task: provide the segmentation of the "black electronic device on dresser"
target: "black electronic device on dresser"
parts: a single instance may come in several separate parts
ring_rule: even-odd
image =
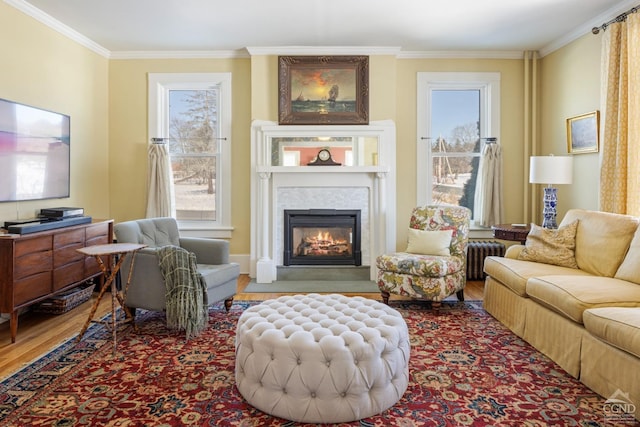
[[[82,216],[84,213],[84,209],[75,207],[58,207],[54,208],[46,208],[40,210],[40,217],[53,218],[64,218]]]
[[[41,209],[39,217],[26,219],[13,220],[4,222],[4,227],[9,233],[16,234],[27,234],[82,224],[90,223],[93,219],[89,216],[83,216],[84,211],[83,208],[58,207],[54,208]]]

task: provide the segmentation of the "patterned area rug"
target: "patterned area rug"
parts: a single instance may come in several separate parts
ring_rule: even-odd
[[[234,384],[234,336],[237,319],[244,309],[255,302],[236,302],[227,314],[221,304],[210,308],[210,327],[199,337],[186,342],[183,333],[167,331],[162,314],[143,312],[139,318],[140,331],[136,333],[129,327],[118,334],[118,355],[113,359],[110,335],[100,324],[92,326],[79,345],[71,340],[41,359],[3,381],[0,387],[0,426],[214,426],[292,426],[297,424],[265,414],[248,405],[239,394]],[[447,302],[436,314],[428,305],[415,302],[392,302],[392,306],[402,313],[408,324],[411,337],[410,383],[404,397],[393,407],[379,415],[344,425],[358,426],[609,426],[603,411],[604,400],[567,374],[551,361],[514,335],[486,313],[478,302]]]

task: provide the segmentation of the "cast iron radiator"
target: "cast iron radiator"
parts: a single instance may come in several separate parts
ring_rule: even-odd
[[[482,280],[487,276],[483,271],[484,259],[488,256],[504,256],[505,250],[505,245],[499,242],[493,241],[469,241],[468,246],[466,275],[468,280]]]

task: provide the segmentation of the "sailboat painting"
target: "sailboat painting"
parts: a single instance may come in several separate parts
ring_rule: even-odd
[[[281,124],[341,124],[346,123],[355,124],[368,123],[368,57],[348,57],[344,56],[320,57],[304,56],[300,57],[279,57],[279,115]]]
[[[344,112],[356,112],[356,84],[355,71],[351,69],[316,69],[312,70],[296,69],[291,72],[291,88],[293,96],[291,107],[293,112],[316,112],[321,113]]]

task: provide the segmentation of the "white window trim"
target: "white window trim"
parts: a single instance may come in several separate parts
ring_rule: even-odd
[[[214,85],[220,85],[220,100],[219,123],[222,140],[220,140],[217,164],[219,171],[221,183],[221,193],[218,200],[219,204],[217,221],[179,221],[178,225],[182,235],[187,236],[222,238],[230,238],[233,228],[231,224],[231,123],[232,99],[231,95],[232,77],[231,73],[148,73],[149,96],[148,117],[148,125],[149,139],[169,137],[169,126],[164,119],[168,113],[168,94],[169,90],[200,88],[207,89]]]
[[[435,90],[458,89],[479,89],[481,93],[480,119],[481,123],[481,138],[496,137],[500,142],[500,72],[417,72],[417,79],[417,184],[417,193],[416,198],[418,206],[430,203],[432,198],[432,181],[433,177],[431,172],[432,156],[430,148],[430,141],[438,135],[431,135],[431,124],[430,120],[431,100],[430,91]]]

